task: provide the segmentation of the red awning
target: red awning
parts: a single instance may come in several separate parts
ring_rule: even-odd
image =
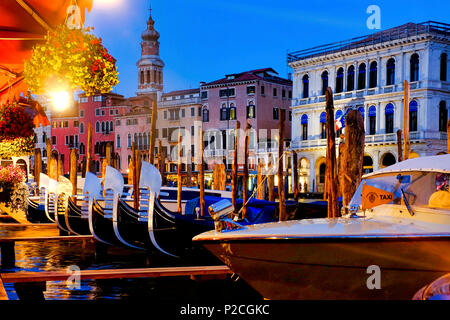
[[[26,96],[27,89],[22,77],[24,61],[30,57],[32,47],[37,43],[43,39],[49,29],[53,28],[65,22],[67,9],[72,4],[77,4],[81,10],[82,21],[84,21],[86,8],[89,12],[93,5],[93,0],[0,0],[0,105],[14,97],[18,98],[21,92]]]

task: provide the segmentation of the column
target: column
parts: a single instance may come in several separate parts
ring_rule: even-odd
[[[313,190],[313,185],[317,186],[317,181],[315,181],[315,160],[313,156],[311,156],[310,164],[310,168],[309,187],[308,185],[309,189],[310,192],[314,192],[316,190]]]

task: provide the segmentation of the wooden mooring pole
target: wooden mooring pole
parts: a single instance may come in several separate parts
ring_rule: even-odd
[[[49,175],[49,168],[51,153],[51,141],[48,137],[46,140],[46,152],[47,156],[46,171],[45,173],[48,175]]]
[[[267,175],[268,195],[268,200],[272,202],[276,201],[275,200],[274,187],[274,177],[273,170],[272,153],[269,153],[268,168]]]
[[[336,151],[335,128],[334,113],[333,94],[332,90],[329,86],[326,91],[326,115],[327,119],[326,126],[327,142],[326,165],[326,182],[328,194],[328,218],[335,218],[340,216],[339,210],[339,206],[337,194],[337,184]]]
[[[398,162],[401,162],[403,160],[402,145],[402,130],[400,129],[396,131],[397,135],[397,140],[398,158]]]
[[[299,185],[298,166],[298,157],[296,152],[294,150],[293,153],[293,164],[292,168],[293,172],[293,192],[294,200],[297,201],[298,201],[299,197]]]
[[[150,144],[149,149],[149,163],[153,165],[154,165],[154,153],[156,137],[156,130],[157,110],[157,105],[156,101],[153,101],[152,107],[151,126]]]
[[[242,218],[244,219],[247,215],[248,205],[247,207],[248,197],[248,193],[249,173],[248,169],[249,145],[249,138],[251,126],[250,122],[247,122],[245,130],[244,145],[244,157],[243,178],[243,199]]]
[[[34,154],[34,179],[36,183],[37,187],[36,189],[37,194],[39,194],[40,178],[40,174],[42,171],[42,167],[41,150],[38,148],[36,148]]]
[[[92,140],[93,142],[92,131],[93,131],[91,123],[89,121],[88,126],[87,146],[86,155],[86,170],[85,174],[88,172],[92,172]]]
[[[239,140],[240,122],[236,120],[236,127],[234,140],[234,151],[232,169],[232,204],[235,211],[235,213],[237,213],[236,208],[237,208],[236,203],[237,205],[238,191],[238,148]]]
[[[343,155],[343,158],[338,160],[343,162],[343,170],[342,174],[343,176],[341,188],[342,192],[343,206],[346,210],[355,192],[361,181],[363,170],[363,163],[365,143],[365,138],[364,121],[361,114],[358,110],[350,110],[346,117],[345,144]]]
[[[256,198],[262,200],[264,199],[264,185],[263,180],[264,182],[262,171],[263,173],[264,167],[264,163],[262,159],[261,158],[258,162],[257,169],[257,193]]]
[[[133,174],[132,178],[133,190],[133,201],[134,207],[135,209],[139,209],[139,188],[137,174],[137,166],[138,168],[137,159],[137,152],[136,143],[132,141],[132,150]]]
[[[279,117],[279,130],[278,153],[278,183],[279,205],[279,221],[287,221],[286,212],[285,194],[284,177],[284,168],[283,164],[284,154],[284,131],[285,127],[284,123],[285,119],[285,109],[280,108]]]
[[[77,193],[77,149],[74,148],[70,150],[70,179],[73,188],[72,195],[76,195]]]
[[[449,118],[447,125],[447,145],[448,149],[447,153],[450,154],[450,120]]]
[[[182,212],[182,204],[181,206],[182,200],[182,171],[181,169],[182,165],[182,138],[181,133],[179,130],[178,137],[178,154],[177,175],[177,212],[181,214]]]
[[[404,149],[403,160],[407,160],[409,158],[410,150],[409,124],[409,84],[407,80],[405,80],[404,83],[404,91],[403,112],[403,137]]]
[[[204,155],[203,157],[204,151],[203,134],[203,130],[204,129],[200,128],[199,136],[200,142],[200,170],[199,174],[200,174],[199,180],[200,186],[200,216],[203,217],[205,216],[205,194],[204,189],[205,185],[204,174]]]

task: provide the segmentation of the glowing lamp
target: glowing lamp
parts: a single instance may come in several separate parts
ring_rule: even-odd
[[[52,92],[51,96],[53,105],[56,111],[62,111],[67,110],[70,104],[70,96],[68,92],[66,91],[54,91],[56,92]]]

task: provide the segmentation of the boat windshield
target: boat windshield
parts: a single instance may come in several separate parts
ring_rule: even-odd
[[[383,204],[403,204],[407,206],[435,208],[450,210],[449,173],[429,172],[412,171],[407,173],[396,173],[382,174],[368,177],[362,180],[355,193],[349,205],[350,211],[354,213],[360,210],[370,209]]]

